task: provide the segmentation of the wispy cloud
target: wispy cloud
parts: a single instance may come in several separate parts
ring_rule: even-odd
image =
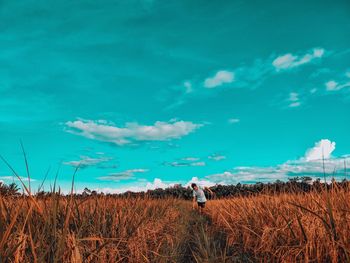
[[[240,121],[240,119],[236,118],[230,118],[229,120],[228,118],[228,123],[231,124],[239,123]]]
[[[162,179],[156,178],[150,182],[142,178],[139,179],[131,185],[126,185],[116,188],[101,188],[95,190],[107,193],[120,193],[128,191],[139,192],[161,188],[163,189],[184,183],[184,187],[188,187],[192,183],[196,183],[203,186],[212,186],[216,184],[224,184],[222,185],[241,183],[269,182],[277,180],[285,180],[292,177],[301,176],[319,177],[323,175],[323,163],[324,161],[326,173],[342,170],[345,161],[350,165],[348,160],[344,157],[332,157],[332,154],[335,149],[335,143],[327,139],[322,139],[314,144],[314,146],[306,150],[305,155],[297,160],[291,160],[279,165],[266,167],[250,166],[246,167],[242,166],[216,174],[209,175],[204,178],[193,177],[192,179],[186,182],[163,181]],[[116,181],[135,179],[135,173],[143,173],[149,171],[146,169],[131,169],[123,172],[111,174],[107,176],[98,178],[101,180]],[[321,151],[323,154],[319,155]]]
[[[187,121],[176,121],[164,122],[158,121],[153,124],[155,125],[140,125],[137,123],[126,123],[124,127],[119,127],[115,125],[98,122],[91,120],[86,120],[78,119],[80,120],[66,122],[67,132],[68,132],[85,137],[89,139],[107,142],[121,146],[130,144],[135,142],[158,141],[165,141],[173,139],[178,139],[189,134],[204,125],[201,124],[197,124]]]
[[[201,159],[197,157],[184,157],[186,158],[182,158],[182,160],[187,161],[197,161]]]
[[[218,154],[213,154],[209,156],[208,155],[208,159],[216,161],[220,161],[226,159],[226,156]]]
[[[328,75],[332,74],[333,75],[332,79],[330,76],[328,79],[324,84],[326,92],[326,94],[332,94],[339,91],[350,91],[350,71],[345,71],[347,72],[343,73],[340,74],[333,71],[328,74]]]
[[[289,95],[288,102],[289,100],[289,107],[299,107],[301,104],[299,96],[299,94],[295,92],[291,92]]]
[[[265,58],[256,58],[251,64],[246,63],[231,70],[219,70],[212,76],[205,78],[204,82],[199,81],[197,77],[191,80],[187,80],[181,85],[181,89],[176,89],[176,94],[172,93],[172,95],[167,96],[167,100],[172,100],[172,103],[165,108],[169,110],[182,105],[188,100],[192,98],[198,98],[198,96],[211,96],[218,87],[228,84],[233,88],[248,88],[253,89],[260,86],[269,78],[275,75],[280,74],[288,70],[297,68],[303,65],[312,64],[325,56],[326,52],[324,48],[313,48],[313,49],[295,54],[289,53],[283,55],[277,56],[273,54]],[[174,102],[173,96],[179,97]],[[183,91],[179,95],[179,90]]]
[[[328,91],[337,91],[341,90],[345,88],[350,88],[350,81],[345,81],[340,83],[334,80],[331,80],[325,83],[326,89]]]
[[[285,70],[297,67],[311,62],[316,59],[323,57],[325,50],[321,48],[314,48],[312,51],[303,55],[293,55],[292,53],[288,53],[284,55],[279,56],[275,59],[273,60],[272,64],[275,68],[277,72],[278,71]]]
[[[192,84],[190,81],[185,81],[183,85],[184,85],[185,89],[185,93],[191,93],[193,91]]]
[[[185,162],[185,161],[183,162],[179,161],[176,161],[172,162],[167,162],[163,164],[168,165],[174,167],[188,167],[192,166],[193,167],[200,166],[204,166],[207,164],[203,161],[193,162],[189,161]]]
[[[312,88],[310,91],[311,94],[315,94],[317,92],[317,88]]]
[[[108,181],[115,181],[128,180],[134,178],[135,174],[140,173],[144,173],[150,171],[147,169],[132,169],[121,172],[115,173],[111,173],[106,176],[103,176],[98,178],[99,180]]]
[[[19,179],[15,176],[0,176],[0,182],[11,182],[9,181],[19,182]],[[26,177],[20,176],[20,178],[23,182],[27,182],[28,181],[28,177]],[[30,181],[34,182],[38,180],[31,178],[30,177]]]
[[[215,88],[224,84],[230,83],[234,81],[234,76],[235,78],[234,72],[229,71],[225,70],[220,70],[212,77],[205,79],[204,83],[204,87],[207,88]]]
[[[88,156],[80,156],[80,160],[76,160],[63,162],[63,164],[68,165],[75,167],[85,168],[87,167],[94,166],[111,161],[113,158],[111,157],[107,157],[103,156],[95,158],[92,158]]]

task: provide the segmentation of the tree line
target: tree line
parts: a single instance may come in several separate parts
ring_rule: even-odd
[[[210,196],[206,193],[208,199],[217,198],[222,198],[240,196],[246,196],[262,194],[296,193],[315,191],[320,191],[323,189],[331,189],[334,187],[344,188],[348,189],[350,185],[350,181],[345,179],[337,183],[333,178],[330,183],[326,183],[319,178],[313,181],[311,177],[306,176],[304,177],[298,177],[290,178],[286,181],[276,180],[275,182],[265,183],[258,182],[254,184],[243,184],[239,183],[235,185],[222,185],[218,184],[209,188],[214,192],[214,196]],[[159,199],[173,197],[188,200],[192,199],[192,189],[189,187],[185,187],[180,184],[164,189],[160,188],[143,192],[133,192],[129,191],[119,194],[103,193],[99,193],[93,190],[86,188],[80,193],[75,193],[75,197],[80,197],[97,196],[101,195],[106,196],[112,196],[122,198],[152,198]],[[0,182],[0,195],[5,196],[17,196],[21,195],[21,189],[17,184],[13,183],[8,185]],[[38,197],[46,197],[51,196],[53,192],[40,191],[35,194]],[[55,194],[63,195],[59,190]]]

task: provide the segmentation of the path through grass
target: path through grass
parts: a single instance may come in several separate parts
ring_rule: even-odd
[[[186,205],[186,209],[182,210],[183,219],[182,223],[184,224],[186,230],[185,235],[182,240],[182,257],[178,262],[214,263],[223,262],[252,262],[248,256],[240,252],[238,247],[234,248],[228,246],[226,233],[213,224],[211,218],[206,214],[200,215],[196,210],[192,210]]]

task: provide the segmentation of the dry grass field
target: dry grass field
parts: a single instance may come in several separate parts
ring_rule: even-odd
[[[54,194],[42,198],[26,196],[13,197],[0,195],[0,262],[217,262],[349,262],[350,248],[350,191],[335,188],[328,191],[299,194],[274,194],[216,200],[209,201],[206,215],[200,215],[192,209],[191,202],[177,199],[157,199],[119,198],[100,195],[87,197],[65,196]]]
[[[249,254],[255,261],[270,262],[350,262],[350,192],[343,189],[338,189],[336,184],[331,190],[301,194],[260,195],[253,197],[236,198],[212,201],[208,209],[214,226],[225,231],[227,235],[228,246],[233,247],[238,251]]]

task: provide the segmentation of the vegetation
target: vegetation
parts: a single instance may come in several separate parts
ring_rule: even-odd
[[[317,181],[313,183],[298,179],[283,183],[227,186],[216,186],[212,188],[218,198],[209,202],[206,215],[200,215],[191,209],[191,202],[186,200],[190,194],[189,189],[178,186],[163,191],[159,189],[140,194],[104,195],[86,189],[82,194],[65,196],[58,192],[19,195],[17,186],[0,184],[0,262],[350,262],[350,203],[350,193],[347,181],[325,185]]]
[[[223,229],[227,235],[227,242],[230,247],[234,247],[241,253],[247,253],[254,259],[265,262],[350,262],[350,193],[347,189],[341,188],[334,182],[331,189],[306,193],[285,193],[277,195],[272,194],[212,201],[209,207],[209,213],[216,228]]]

